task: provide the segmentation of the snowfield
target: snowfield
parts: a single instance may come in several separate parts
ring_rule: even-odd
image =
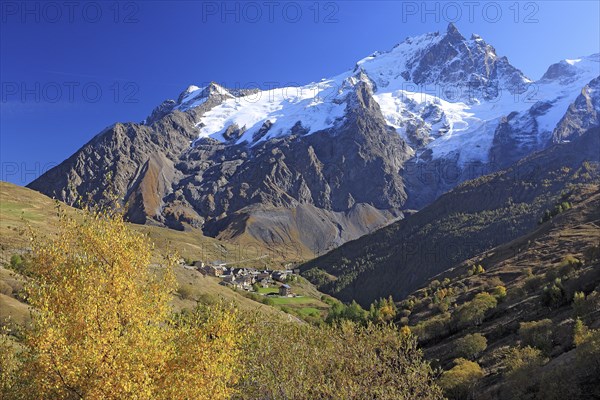
[[[199,132],[199,137],[210,137],[224,142],[223,132],[230,126],[235,125],[246,130],[237,142],[247,142],[253,144],[279,136],[288,134],[297,122],[301,122],[302,128],[306,129],[308,134],[332,127],[337,120],[343,117],[345,109],[345,103],[337,104],[331,100],[338,97],[338,91],[343,79],[340,77],[300,87],[290,87],[278,88],[241,97],[232,97],[204,114],[198,124]],[[253,138],[266,121],[273,123],[266,135],[257,140]]]
[[[428,149],[434,158],[454,158],[461,164],[476,161],[486,162],[496,129],[502,118],[514,112],[518,113],[515,124],[521,124],[536,136],[522,139],[534,143],[546,143],[560,119],[585,85],[600,74],[600,54],[561,61],[549,68],[558,71],[535,82],[523,75],[517,77],[522,90],[516,92],[505,83],[514,78],[514,70],[505,73],[505,68],[498,68],[497,93],[491,97],[461,92],[460,84],[453,88],[446,83],[437,85],[435,80],[443,80],[442,71],[448,69],[473,49],[479,49],[487,60],[498,60],[494,49],[476,35],[460,45],[468,49],[443,65],[426,72],[435,82],[418,85],[410,80],[423,56],[445,38],[437,32],[404,40],[388,52],[377,52],[357,62],[355,68],[332,78],[298,87],[284,87],[237,96],[217,85],[217,93],[225,98],[220,104],[205,112],[197,123],[199,138],[210,138],[231,143],[223,134],[233,125],[243,133],[232,142],[254,144],[277,137],[291,134],[292,130],[300,128],[302,134],[309,134],[331,128],[343,122],[348,103],[347,96],[359,81],[366,81],[371,87],[385,119],[411,147],[417,157]],[[183,111],[200,106],[207,98],[200,95],[205,88],[190,86],[181,96],[176,109]],[[421,143],[416,143],[407,131],[419,125],[419,133],[426,136]]]

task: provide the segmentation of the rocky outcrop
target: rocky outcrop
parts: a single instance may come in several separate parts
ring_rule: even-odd
[[[566,113],[558,124],[552,135],[552,140],[556,143],[573,139],[581,134],[591,127],[600,125],[600,76],[593,80],[581,90],[581,94],[577,98],[574,103],[570,105]]]
[[[408,65],[413,68],[409,76],[412,81],[419,85],[433,84],[442,86],[448,86],[448,90],[458,85],[467,97],[495,99],[502,88],[507,89],[512,93],[525,90],[524,84],[527,80],[522,72],[511,65],[506,57],[498,57],[494,48],[485,42],[480,36],[473,35],[469,41],[460,33],[454,24],[450,22],[446,34],[442,39]]]

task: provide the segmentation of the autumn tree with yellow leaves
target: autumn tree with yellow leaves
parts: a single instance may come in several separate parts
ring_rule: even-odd
[[[74,218],[59,211],[60,223],[58,236],[49,239],[33,237],[29,275],[28,300],[33,310],[33,324],[25,334],[24,345],[27,350],[22,357],[18,378],[3,392],[5,398],[30,398],[34,392],[36,398],[69,399],[228,399],[234,391],[240,366],[239,357],[243,335],[235,310],[223,306],[204,308],[185,314],[174,314],[169,302],[176,285],[172,270],[174,258],[167,259],[160,265],[151,266],[152,247],[147,238],[131,231],[118,212],[86,210]]]
[[[246,372],[239,384],[241,390],[232,397],[237,400],[270,399],[286,399],[291,400],[322,399],[435,400],[443,399],[441,390],[434,382],[434,374],[429,363],[423,360],[422,353],[417,347],[416,339],[407,327],[399,329],[391,324],[364,324],[344,319],[332,325],[286,324],[275,321],[262,319],[248,322],[252,328],[245,346]]]

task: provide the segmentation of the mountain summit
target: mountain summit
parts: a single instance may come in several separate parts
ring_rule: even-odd
[[[213,82],[203,87],[191,85],[174,100],[165,100],[141,123],[118,123],[101,132],[68,159],[29,184],[31,188],[69,202],[80,196],[100,202],[110,189],[122,194],[129,218],[134,222],[164,225],[177,229],[201,229],[209,235],[230,238],[245,234],[267,243],[294,243],[299,251],[317,252],[332,248],[401,217],[406,209],[420,209],[462,181],[502,168],[533,152],[574,134],[573,125],[585,130],[598,123],[597,118],[585,118],[580,114],[591,107],[598,111],[597,78],[600,74],[598,56],[560,62],[534,83],[476,34],[466,39],[452,23],[444,34],[436,32],[408,38],[387,52],[377,52],[357,62],[354,68],[331,78],[298,87],[286,87],[267,90],[227,88]]]

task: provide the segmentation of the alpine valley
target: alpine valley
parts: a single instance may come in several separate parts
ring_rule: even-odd
[[[408,38],[386,52],[373,52],[339,75],[302,86],[264,89],[232,87],[215,83],[188,87],[174,100],[164,100],[141,122],[116,123],[100,132],[74,154],[24,187],[0,183],[0,319],[24,328],[37,319],[32,306],[49,315],[50,340],[39,342],[47,353],[64,337],[77,339],[62,353],[73,383],[69,386],[59,371],[60,363],[39,362],[50,371],[48,398],[361,399],[549,400],[600,399],[600,53],[555,62],[537,81],[530,78],[476,34],[465,37],[450,23],[445,31]],[[14,330],[5,354],[0,350],[0,376],[9,377],[13,365],[38,358],[24,350],[19,329]],[[26,370],[24,387],[19,374],[0,385],[0,397],[31,398],[29,382],[37,382],[36,369]],[[64,235],[44,247],[19,232],[27,225],[41,236]],[[155,283],[172,253],[173,282],[161,289]],[[123,365],[116,349],[135,350]],[[223,302],[236,304],[236,308],[216,314]],[[137,384],[159,385],[155,392],[139,390]],[[57,300],[31,301],[47,291]],[[152,285],[136,273],[143,269],[150,273]],[[170,316],[153,320],[147,316],[159,311]],[[124,382],[105,384],[122,372]],[[51,197],[57,200],[59,214],[53,213]],[[70,363],[79,350],[82,362]],[[152,368],[137,368],[148,359]],[[113,212],[116,199],[123,213]],[[46,273],[55,281],[40,280]]]

